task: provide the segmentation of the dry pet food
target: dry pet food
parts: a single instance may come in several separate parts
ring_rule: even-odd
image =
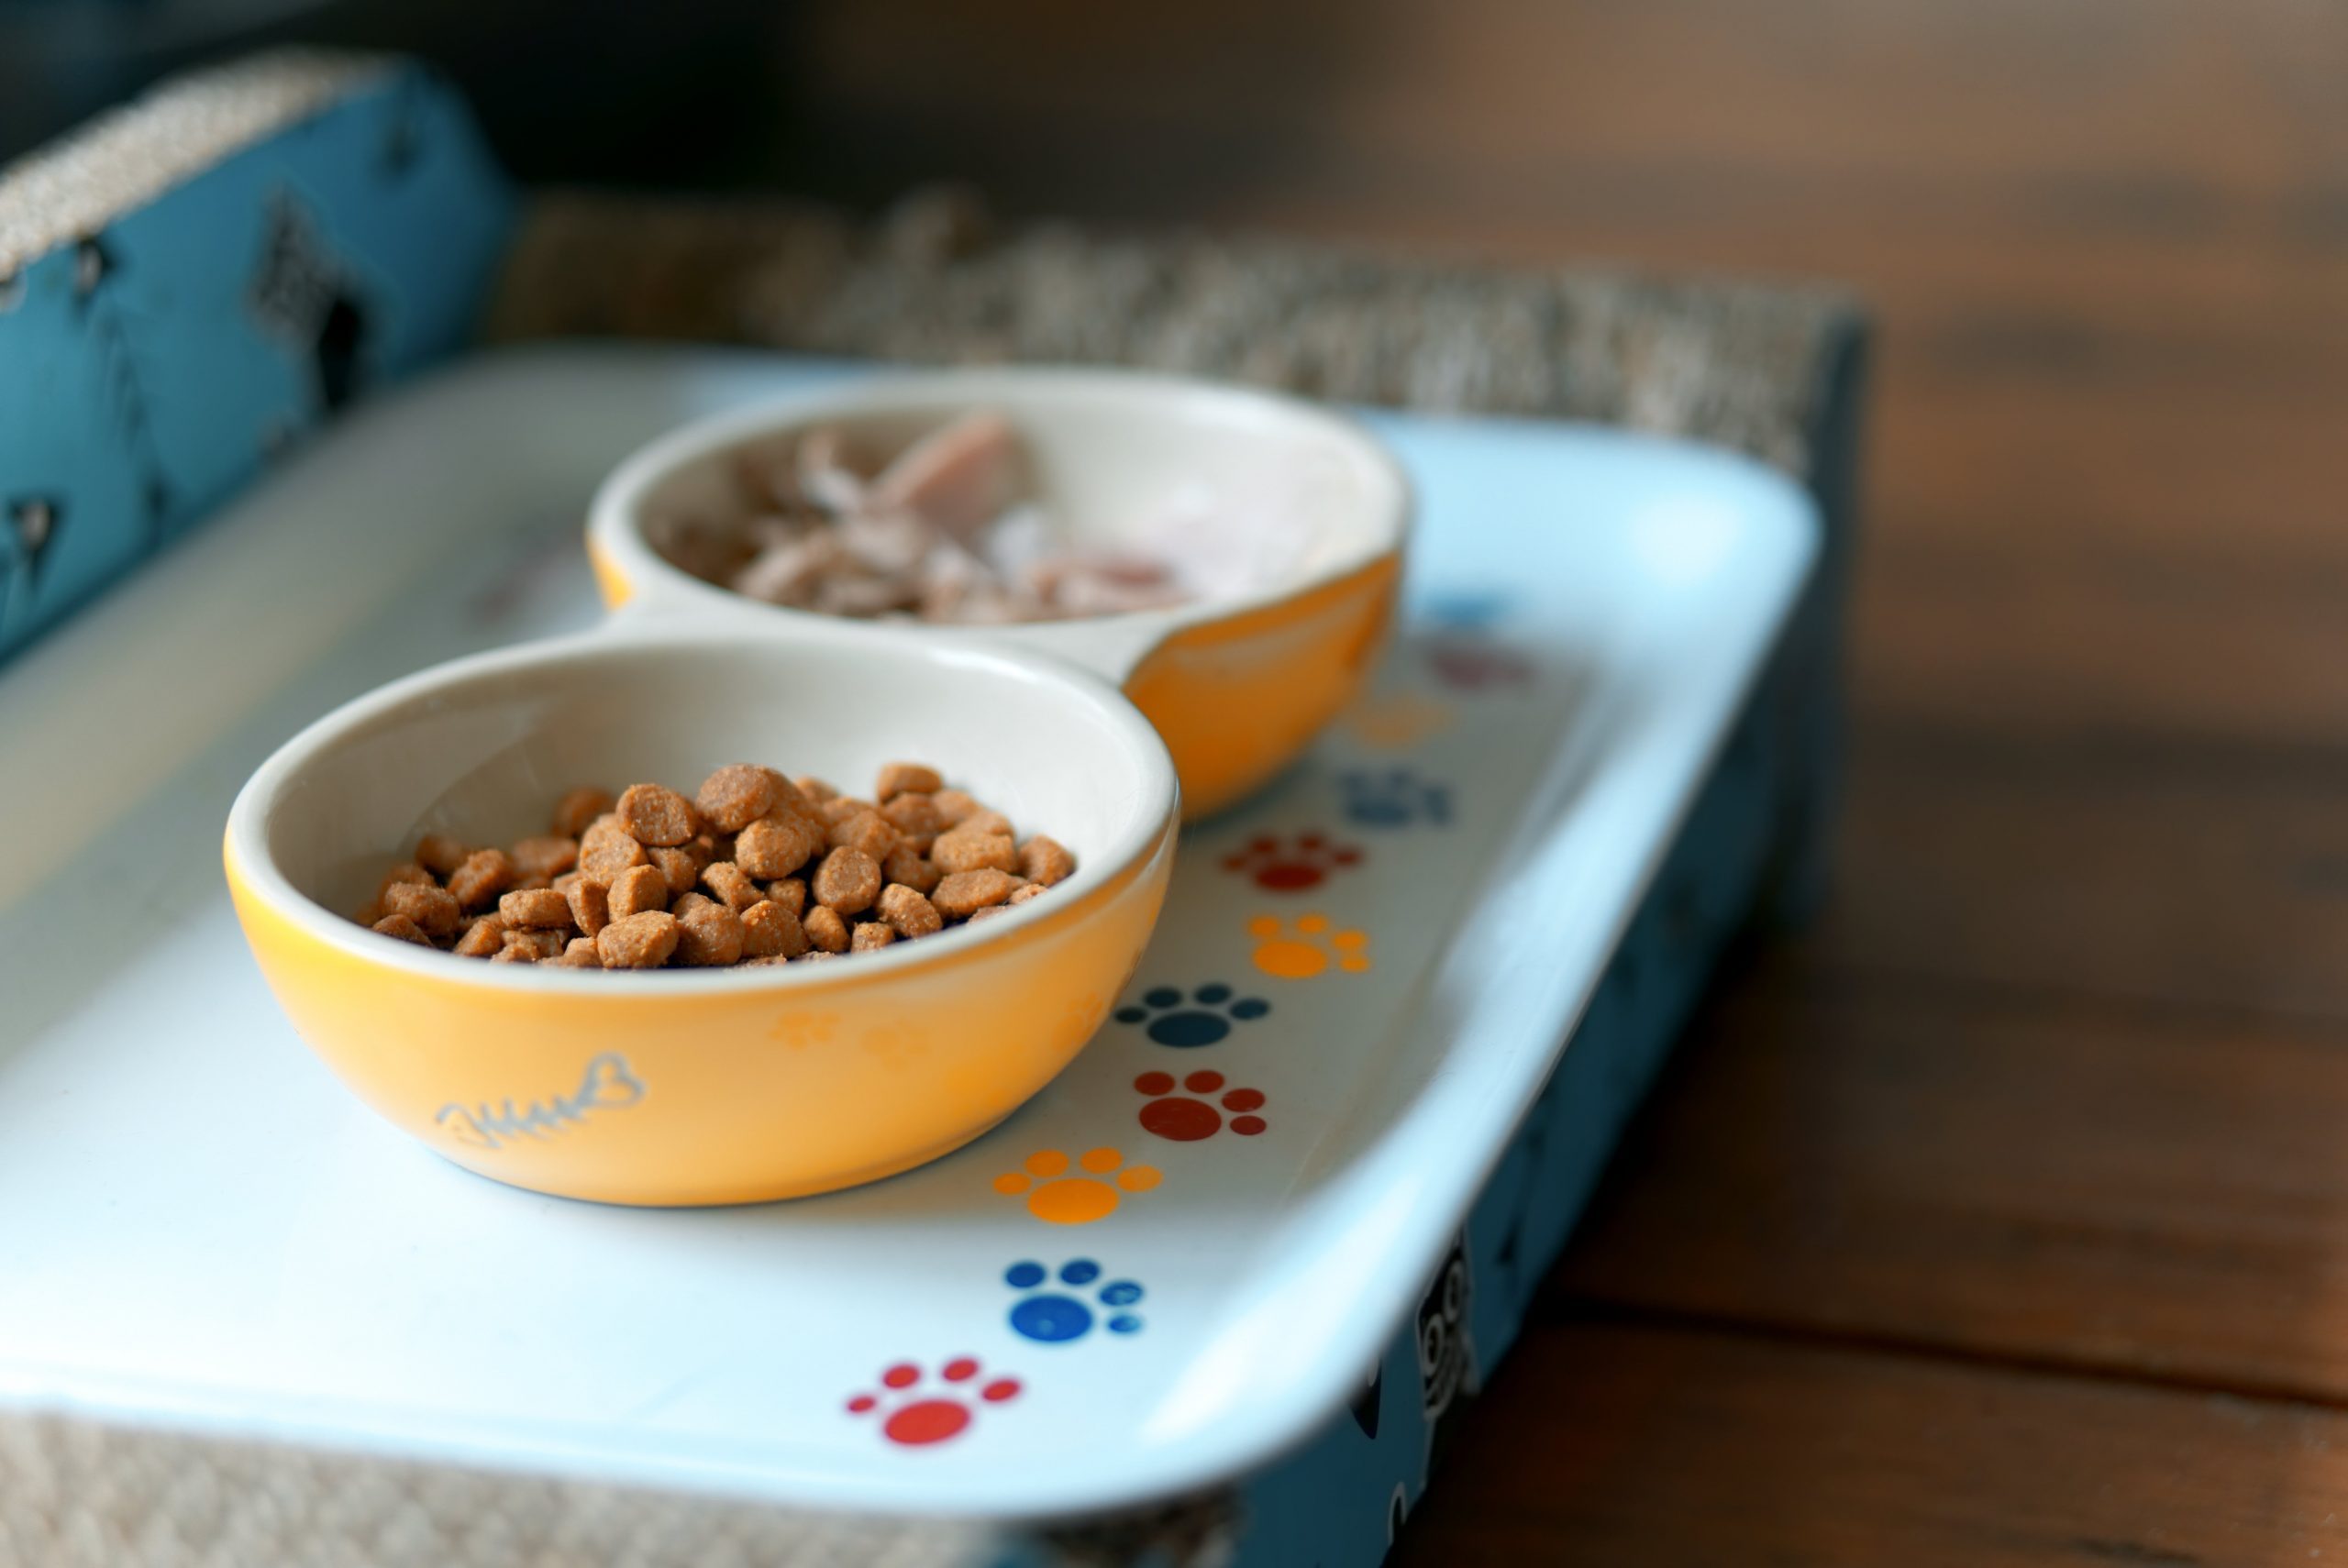
[[[491,961],[605,969],[718,967],[812,961],[879,949],[999,914],[1040,896],[1076,869],[1066,847],[1041,834],[1020,839],[1009,820],[922,765],[899,762],[881,767],[869,800],[846,795],[823,780],[743,763],[718,769],[689,797],[656,783],[636,783],[617,794],[592,787],[570,790],[554,805],[548,832],[503,848],[471,845],[440,834],[424,835],[412,860],[392,867],[358,920],[388,938]]]

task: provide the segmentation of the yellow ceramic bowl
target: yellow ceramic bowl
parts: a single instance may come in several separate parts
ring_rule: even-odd
[[[319,721],[264,764],[234,803],[224,854],[236,908],[267,979],[305,1040],[375,1111],[449,1159],[497,1180],[559,1195],[648,1206],[735,1203],[814,1193],[876,1179],[939,1156],[984,1132],[1048,1082],[1092,1035],[1136,963],[1158,914],[1177,834],[1179,790],[1164,745],[1127,702],[1089,673],[1019,650],[942,646],[861,626],[697,625],[629,613],[586,635],[467,659],[388,687]],[[653,779],[689,787],[723,763],[755,759],[851,782],[900,757],[928,759],[1027,829],[1051,833],[1076,851],[1080,869],[1047,896],[980,925],[827,964],[716,971],[586,972],[466,960],[380,937],[346,918],[425,831],[500,844],[537,831],[562,790]]]
[[[1116,683],[1158,730],[1174,756],[1189,816],[1202,816],[1245,798],[1293,759],[1361,687],[1390,621],[1412,503],[1407,482],[1383,447],[1353,422],[1302,402],[1231,386],[1120,371],[1006,368],[875,376],[832,391],[696,422],[647,447],[615,472],[594,500],[589,548],[612,604],[744,605],[778,624],[821,622],[825,617],[759,604],[694,578],[668,562],[647,539],[646,522],[683,510],[732,510],[735,453],[821,425],[840,425],[878,449],[892,449],[976,406],[1003,411],[1017,425],[1034,459],[1037,487],[1054,514],[1080,538],[1112,544],[1170,498],[1251,497],[1296,544],[1270,580],[1173,609],[1013,627],[902,629],[903,635],[952,642],[1012,643],[1057,654]]]

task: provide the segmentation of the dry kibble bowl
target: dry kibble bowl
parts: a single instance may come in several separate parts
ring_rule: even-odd
[[[764,604],[694,577],[663,558],[648,536],[647,524],[681,508],[724,509],[731,500],[737,453],[827,425],[881,449],[893,449],[976,407],[1006,414],[1027,446],[1038,493],[1077,537],[1113,544],[1153,506],[1191,486],[1277,495],[1282,526],[1300,530],[1302,547],[1290,570],[1246,591],[1159,610],[1002,627],[892,627],[901,635],[952,643],[1024,646],[1061,656],[1117,685],[1165,738],[1180,778],[1187,814],[1201,817],[1245,798],[1295,757],[1360,688],[1390,621],[1412,503],[1407,481],[1382,446],[1352,421],[1300,401],[1226,385],[1122,371],[1005,368],[874,376],[848,386],[695,422],[648,446],[618,468],[598,493],[590,516],[589,548],[608,602],[675,607],[736,604],[776,624],[826,624],[828,617]]]
[[[451,1160],[498,1181],[568,1197],[640,1205],[732,1204],[817,1193],[879,1178],[938,1157],[984,1132],[1047,1084],[1094,1033],[1138,959],[1160,910],[1178,827],[1179,790],[1166,747],[1116,690],[1084,671],[1018,649],[952,646],[846,624],[682,626],[671,618],[623,613],[591,634],[469,658],[414,676],[345,706],[291,740],[247,782],[227,823],[225,864],[238,918],[268,982],[305,1042],[376,1112]],[[926,760],[1028,832],[1056,836],[1078,856],[1079,870],[1044,896],[981,923],[827,962],[748,968],[603,972],[471,960],[382,937],[349,918],[425,832],[499,845],[542,831],[555,799],[574,785],[657,780],[689,792],[719,765],[754,760],[866,789],[880,764]]]

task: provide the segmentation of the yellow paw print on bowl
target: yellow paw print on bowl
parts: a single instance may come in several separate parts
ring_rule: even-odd
[[[1249,922],[1248,933],[1258,942],[1251,955],[1256,967],[1268,975],[1286,979],[1308,979],[1323,974],[1333,961],[1345,972],[1366,972],[1372,968],[1368,933],[1357,929],[1333,929],[1327,916],[1312,912],[1295,921],[1292,926],[1276,916],[1259,916]]]
[[[1157,1187],[1162,1179],[1160,1171],[1146,1165],[1125,1165],[1122,1152],[1109,1146],[1090,1150],[1075,1162],[1080,1172],[1071,1175],[1069,1156],[1058,1150],[1040,1151],[1025,1158],[1023,1170],[1005,1174],[995,1180],[995,1190],[1009,1196],[1024,1196],[1030,1211],[1038,1218],[1056,1224],[1075,1225],[1095,1222],[1116,1211],[1123,1193],[1142,1193]]]

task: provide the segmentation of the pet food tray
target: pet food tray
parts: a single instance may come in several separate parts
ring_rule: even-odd
[[[1420,489],[1407,619],[1372,693],[1269,793],[1187,832],[1163,922],[1113,1020],[1062,1078],[996,1132],[940,1163],[865,1189],[763,1208],[646,1212],[550,1199],[471,1176],[371,1118],[303,1048],[266,992],[237,932],[218,868],[219,829],[235,790],[269,750],[330,705],[444,657],[584,624],[599,614],[577,529],[593,483],[635,442],[708,409],[858,371],[770,357],[570,348],[482,359],[356,414],[205,532],[0,676],[0,796],[17,832],[0,889],[0,1399],[256,1437],[737,1493],[809,1506],[1024,1517],[1110,1508],[1238,1475],[1302,1439],[1360,1388],[1542,1085],[1811,566],[1815,516],[1791,484],[1749,462],[1684,446],[1557,425],[1375,415]]]

